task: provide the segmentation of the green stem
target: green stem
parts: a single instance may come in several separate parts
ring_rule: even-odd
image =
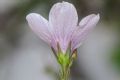
[[[59,53],[57,56],[58,56],[57,59],[57,60],[61,67],[61,71],[60,69],[61,73],[59,77],[60,77],[60,80],[69,80],[70,70],[71,64],[72,66],[72,61],[73,61],[68,54]]]
[[[60,80],[69,80],[70,70],[70,68],[65,66],[62,66],[61,64],[61,76]]]

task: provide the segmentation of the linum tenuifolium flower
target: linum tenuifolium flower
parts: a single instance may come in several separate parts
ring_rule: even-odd
[[[78,24],[78,17],[77,12],[75,8],[71,3],[65,2],[62,2],[54,4],[50,11],[49,16],[49,20],[47,20],[43,17],[40,15],[36,13],[32,13],[28,14],[26,18],[30,27],[40,38],[51,46],[53,51],[55,54],[60,64],[66,64],[70,62],[71,58],[73,58],[75,57],[77,48],[78,48],[85,39],[86,37],[89,33],[95,26],[98,22],[100,17],[99,14],[91,14],[82,19]]]

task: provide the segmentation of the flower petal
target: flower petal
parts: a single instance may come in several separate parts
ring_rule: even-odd
[[[97,16],[94,14],[90,14],[92,15],[89,15],[82,19],[79,24],[80,27],[84,27],[89,21],[92,17]]]
[[[63,50],[66,50],[67,45],[68,47],[68,43],[69,41],[67,40],[70,40],[70,35],[72,30],[73,32],[74,27],[76,27],[78,21],[78,17],[75,7],[71,4],[67,2],[61,2],[63,3],[58,3],[53,6],[50,12],[49,17],[49,22],[54,28],[55,34],[57,37],[61,45],[59,45],[63,48],[66,48]]]
[[[36,13],[32,13],[28,14],[26,18],[28,22],[29,25],[34,32],[43,40],[48,43],[50,43],[50,33],[48,27],[49,29],[48,25],[48,21],[40,15]]]
[[[86,38],[89,33],[95,26],[98,22],[100,18],[99,14],[97,15],[93,14],[88,16],[84,18],[83,18],[79,24],[79,25],[76,29],[76,30],[73,35],[72,42],[72,49],[74,49],[78,48],[81,44]],[[82,26],[82,27],[81,28],[81,26]]]

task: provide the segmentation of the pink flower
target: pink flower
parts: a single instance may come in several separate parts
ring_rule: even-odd
[[[95,26],[98,22],[100,17],[99,18],[99,14],[93,14],[89,15],[81,20],[78,25],[78,17],[77,12],[74,6],[70,3],[66,2],[61,2],[63,3],[57,3],[54,5],[50,11],[49,16],[49,20],[47,20],[40,15],[36,13],[32,13],[28,14],[26,18],[28,22],[29,25],[34,32],[43,40],[47,43],[53,48],[54,48],[57,53],[58,49],[58,43],[63,53],[66,53],[66,51],[69,46],[70,43],[71,45],[71,51],[73,51],[78,48],[85,39],[86,37],[89,33]]]

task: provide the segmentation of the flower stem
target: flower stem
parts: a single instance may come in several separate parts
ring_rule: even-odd
[[[61,73],[60,80],[69,80],[70,71],[70,67],[62,66],[61,64]]]

